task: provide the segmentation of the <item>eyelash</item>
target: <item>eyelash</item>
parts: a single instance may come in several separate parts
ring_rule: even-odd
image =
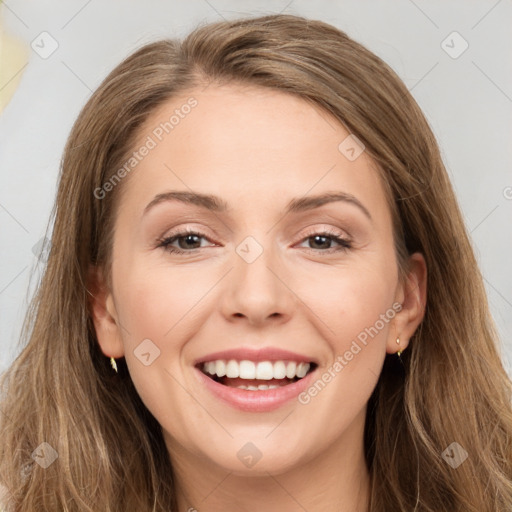
[[[196,235],[202,238],[208,239],[206,235],[200,232],[188,228],[183,231],[172,234],[169,236],[158,240],[158,244],[157,247],[161,247],[169,253],[178,254],[188,254],[193,253],[202,248],[197,248],[189,250],[184,250],[173,247],[170,244],[179,239],[191,235]],[[310,251],[331,254],[335,252],[347,251],[353,247],[350,240],[342,237],[336,232],[328,230],[323,230],[325,231],[311,233],[301,239],[301,243],[316,236],[329,238],[340,245],[338,248],[330,248],[326,250],[322,250],[307,248]]]

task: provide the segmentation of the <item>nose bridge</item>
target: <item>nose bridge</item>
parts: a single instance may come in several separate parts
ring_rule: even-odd
[[[272,243],[272,236],[255,235],[257,236],[248,235],[236,248],[237,257],[235,260],[235,277],[238,282],[237,289],[245,289],[254,297],[260,295],[263,297],[270,298],[269,294],[274,295],[278,288],[275,275],[270,269],[274,269],[278,266],[277,263],[278,258],[276,245]]]
[[[272,234],[268,235],[263,235],[248,236],[235,247],[234,267],[229,284],[230,288],[224,302],[225,314],[230,316],[242,314],[252,322],[262,321],[271,315],[280,314],[285,316],[289,315],[291,303],[293,302],[290,290],[282,283],[284,270],[278,252],[279,248],[272,241]]]

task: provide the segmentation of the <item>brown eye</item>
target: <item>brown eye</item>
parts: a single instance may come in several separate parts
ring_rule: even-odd
[[[159,242],[158,247],[162,247],[167,251],[171,253],[189,253],[201,248],[201,239],[207,239],[205,235],[201,233],[189,230],[176,233],[164,238]],[[178,241],[178,247],[171,245]]]
[[[309,241],[311,247],[305,247],[308,249],[323,252],[335,252],[347,250],[352,247],[350,241],[338,235],[338,233],[332,232],[323,232],[319,233],[313,233],[302,240],[304,241]],[[332,247],[333,242],[339,246],[337,247]]]

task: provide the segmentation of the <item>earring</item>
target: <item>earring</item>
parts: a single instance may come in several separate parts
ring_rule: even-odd
[[[402,352],[399,347],[399,350],[397,352],[398,357],[400,357]],[[400,342],[400,339],[398,338],[397,337],[396,342],[399,346]]]
[[[115,371],[117,373],[118,371],[116,362],[114,358],[112,357],[110,357],[110,363],[112,367]]]

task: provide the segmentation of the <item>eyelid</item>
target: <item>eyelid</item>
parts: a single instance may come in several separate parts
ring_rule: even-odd
[[[212,242],[215,237],[210,234],[211,230],[202,226],[197,226],[192,223],[186,224],[181,224],[169,230],[164,231],[164,234],[159,237],[159,240],[164,240],[178,235],[189,234],[197,234],[209,239],[211,239]]]
[[[182,236],[188,234],[196,234],[212,242],[212,237],[203,230],[203,228],[196,228],[191,225],[187,225],[185,226],[176,228],[158,238],[157,242],[161,242],[178,235]],[[346,231],[332,226],[324,227],[310,226],[305,233],[303,233],[298,241],[303,241],[305,237],[307,237],[322,233],[342,237],[350,241],[352,238]]]
[[[298,243],[303,243],[315,236],[319,236],[331,238],[338,247],[332,247],[326,250],[317,250],[310,248],[304,248],[308,251],[311,251],[325,255],[346,251],[353,248],[353,238],[338,228],[329,227],[321,229],[313,227],[307,232],[302,235]]]
[[[330,226],[318,227],[317,226],[309,227],[304,235],[302,235],[302,240],[306,236],[310,236],[321,233],[330,233],[328,234],[349,239],[351,239],[350,235],[346,231],[339,228],[334,227]]]
[[[166,234],[159,237],[156,241],[156,247],[162,247],[172,239],[178,239],[184,237],[188,235],[196,235],[200,238],[202,238],[214,244],[216,244],[211,238],[208,234],[207,234],[201,229],[194,228],[190,226],[188,226],[181,228],[177,228]],[[196,248],[183,252],[191,252],[200,248]]]
[[[300,238],[293,246],[302,243],[315,236],[321,236],[331,238],[338,247],[331,247],[325,250],[303,247],[308,251],[326,255],[342,251],[346,251],[352,248],[352,238],[339,228],[334,228],[330,226],[326,228],[312,227],[310,226],[307,232],[302,234]],[[206,240],[218,246],[218,243],[212,241],[209,236],[201,229],[192,228],[190,225],[182,228],[177,228],[165,235],[159,238],[156,243],[156,248],[162,248],[170,253],[181,254],[194,254],[201,249],[205,249],[207,247],[197,247],[189,250],[176,248],[171,245],[175,241],[188,235],[196,235],[198,238]]]

